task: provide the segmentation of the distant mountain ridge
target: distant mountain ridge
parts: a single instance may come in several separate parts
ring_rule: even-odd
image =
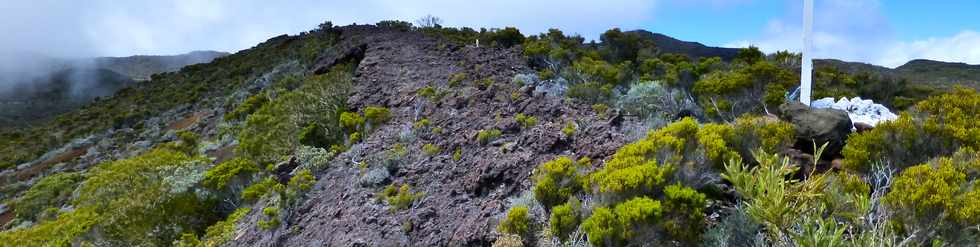
[[[213,51],[196,51],[178,55],[156,56],[103,57],[75,59],[62,59],[27,53],[6,55],[1,61],[7,61],[0,70],[0,122],[0,126],[25,125],[40,119],[45,119],[83,106],[97,98],[112,95],[117,91],[140,81],[148,81],[153,74],[176,71],[185,66],[200,63],[207,63],[229,53]],[[24,61],[23,64],[15,64],[16,61]]]
[[[834,59],[814,59],[814,68],[833,67],[839,71],[851,74],[868,73],[895,78],[904,79],[913,84],[923,84],[945,89],[952,88],[955,84],[980,89],[980,65],[972,65],[964,63],[946,62],[923,59],[912,60],[894,69],[882,66],[859,62],[851,62]],[[739,52],[740,48],[728,48],[707,46],[700,43],[679,40],[669,36],[644,30],[636,30],[631,32],[638,33],[650,39],[661,52],[684,54],[694,59],[705,57],[719,57],[726,61],[732,60]]]
[[[734,48],[711,47],[697,42],[684,41],[659,33],[655,33],[644,30],[636,30],[631,32],[640,34],[643,37],[650,39],[661,52],[668,53],[674,53],[685,54],[694,59],[705,57],[719,57],[726,61],[732,60],[738,53],[740,49]]]
[[[187,65],[210,62],[216,58],[228,55],[226,52],[210,51],[195,51],[178,55],[140,55],[125,57],[99,57],[93,59],[96,67],[108,69],[128,76],[138,81],[149,80],[151,75],[156,73],[176,71]]]

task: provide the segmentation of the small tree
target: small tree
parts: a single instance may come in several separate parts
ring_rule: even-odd
[[[430,14],[416,20],[416,25],[421,28],[441,28],[442,26],[443,20],[440,18]]]

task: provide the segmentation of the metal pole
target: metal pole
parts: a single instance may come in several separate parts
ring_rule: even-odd
[[[812,63],[811,53],[812,39],[813,11],[813,0],[804,0],[804,24],[802,56],[801,81],[800,99],[803,104],[809,106],[811,101]]]

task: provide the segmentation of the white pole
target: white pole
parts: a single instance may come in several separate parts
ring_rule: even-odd
[[[801,77],[802,81],[801,82],[800,99],[803,104],[809,106],[811,101],[811,87],[812,65],[811,51],[812,41],[813,9],[813,0],[804,0],[804,27],[803,40]]]

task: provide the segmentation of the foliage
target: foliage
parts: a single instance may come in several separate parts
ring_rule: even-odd
[[[420,198],[424,195],[420,192],[415,193],[411,192],[411,187],[407,184],[402,184],[399,188],[395,184],[390,184],[378,194],[378,198],[386,202],[391,205],[393,211],[402,210],[411,207],[415,200]]]
[[[477,140],[481,145],[485,145],[495,140],[500,137],[502,134],[501,130],[495,129],[490,129],[488,130],[480,130],[477,135]]]
[[[616,102],[616,106],[627,113],[636,115],[643,119],[650,117],[660,117],[670,119],[680,115],[685,112],[696,112],[698,108],[692,96],[682,90],[666,87],[662,81],[645,81],[634,85]]]
[[[562,133],[567,137],[571,137],[575,134],[576,130],[576,126],[573,122],[569,122],[565,124],[565,125],[562,129]]]
[[[576,201],[570,201],[567,203],[551,208],[550,223],[551,234],[563,240],[567,240],[568,236],[578,227],[580,220],[577,210],[578,210],[578,205],[574,205]]]
[[[889,192],[883,197],[883,202],[894,210],[893,222],[900,232],[911,234],[929,230],[924,233],[916,234],[916,240],[923,243],[935,239],[941,239],[947,242],[973,242],[976,232],[968,229],[980,223],[980,211],[977,206],[980,201],[980,193],[976,189],[977,169],[980,164],[980,154],[972,150],[962,150],[951,157],[942,157],[928,163],[910,167],[901,172],[895,179]]]
[[[251,114],[257,110],[269,101],[267,97],[263,94],[257,94],[250,96],[243,102],[238,106],[231,111],[225,114],[224,119],[227,121],[240,120]]]
[[[32,220],[44,210],[48,208],[59,208],[70,200],[72,193],[76,187],[85,177],[79,173],[66,172],[49,175],[43,178],[35,184],[13,203],[13,212],[16,217],[27,220]]]
[[[216,223],[208,227],[205,232],[202,245],[208,247],[215,247],[220,246],[233,238],[238,222],[246,216],[251,211],[251,207],[243,207],[237,209],[224,220],[216,222]]]
[[[353,132],[358,130],[365,122],[364,118],[360,114],[356,112],[342,112],[339,120],[341,126],[348,131]]]
[[[99,235],[102,241],[116,245],[135,245],[140,244],[161,245],[171,243],[183,230],[198,231],[215,217],[210,209],[213,202],[198,197],[191,188],[201,181],[206,162],[203,158],[193,157],[183,152],[164,148],[157,148],[135,157],[101,164],[92,169],[87,177],[79,186],[71,204],[74,210],[60,215],[55,219],[24,229],[0,234],[0,239],[4,239],[6,243],[23,243],[16,245],[29,246],[54,245],[62,246],[78,241],[80,237],[87,235]]]
[[[265,195],[270,191],[277,185],[279,184],[276,180],[271,177],[265,179],[251,185],[244,190],[241,195],[243,200],[250,201],[255,201],[259,199]]]
[[[924,162],[934,157],[951,154],[961,147],[980,149],[980,117],[980,94],[968,89],[959,89],[952,93],[932,97],[919,103],[913,111],[901,114],[898,120],[878,124],[874,130],[851,135],[842,152],[845,158],[844,164],[847,168],[860,171],[867,171],[873,162],[883,162],[898,167],[906,167]]]
[[[428,143],[427,143],[423,145],[422,149],[427,155],[431,155],[430,156],[439,154],[441,152],[441,148],[434,144]]]
[[[282,94],[263,106],[254,113],[248,116],[242,131],[237,135],[240,142],[237,152],[258,163],[273,163],[278,161],[301,145],[300,138],[307,144],[319,147],[331,146],[335,143],[343,143],[343,133],[341,129],[348,126],[341,115],[345,108],[347,93],[351,85],[350,73],[347,66],[339,66],[327,74],[308,77],[301,86],[293,90]]]
[[[705,216],[703,212],[706,206],[706,196],[689,187],[685,187],[679,184],[676,184],[665,187],[664,191],[664,201],[663,205],[666,219],[664,223],[666,230],[676,239],[683,240],[690,243],[700,238],[700,235],[703,230]]]
[[[704,106],[709,116],[729,121],[745,113],[760,112],[771,106],[778,106],[783,102],[785,93],[791,87],[797,83],[798,77],[788,70],[779,67],[769,62],[763,61],[728,71],[717,71],[709,73],[693,84],[692,91],[698,98],[700,104]]]
[[[546,209],[550,209],[552,206],[565,203],[571,195],[581,190],[581,184],[582,177],[579,173],[580,167],[570,158],[566,156],[561,156],[549,161],[541,164],[535,172],[534,176],[535,184],[533,190],[535,197]]]
[[[590,243],[596,246],[617,246],[621,245],[634,236],[634,228],[643,225],[654,224],[662,216],[661,202],[645,197],[637,197],[617,205],[611,210],[605,207],[599,207],[594,209],[592,215],[583,221],[582,227],[588,236]]]
[[[260,171],[256,163],[244,158],[238,157],[233,159],[222,162],[207,171],[204,175],[204,179],[202,183],[210,188],[219,189],[225,188],[230,181],[237,178],[244,178]]]
[[[448,81],[448,85],[451,87],[455,87],[459,85],[464,81],[466,80],[468,76],[465,72],[458,72],[451,75]]]
[[[122,89],[110,97],[103,98],[77,110],[63,114],[50,121],[17,131],[17,135],[0,134],[0,164],[21,164],[40,157],[43,153],[76,139],[114,127],[133,127],[138,129],[142,119],[160,114],[180,106],[217,101],[248,84],[254,79],[263,76],[284,62],[300,60],[300,67],[305,67],[313,59],[300,59],[308,56],[305,51],[315,51],[313,55],[334,44],[340,32],[330,25],[323,28],[293,36],[284,35],[270,39],[251,48],[213,60],[212,62],[186,66],[175,72],[160,73],[151,77],[152,83],[143,83]]]
[[[276,206],[272,206],[263,208],[262,213],[267,219],[261,219],[256,222],[260,229],[267,230],[274,229],[280,225],[280,218],[279,220],[280,212],[280,208]]]
[[[537,124],[537,118],[533,116],[528,116],[522,113],[518,113],[515,117],[516,121],[524,128],[527,129],[532,127]]]
[[[515,206],[510,209],[507,214],[505,219],[500,222],[498,226],[498,231],[505,233],[514,234],[520,236],[528,236],[531,223],[528,214],[528,208],[525,206]]]
[[[462,150],[461,148],[457,148],[453,153],[452,159],[454,160],[452,161],[460,161],[462,158]]]
[[[311,189],[316,180],[311,171],[307,169],[303,169],[298,171],[295,175],[290,178],[287,185],[288,188],[294,188],[300,191],[307,191]]]
[[[387,108],[374,106],[369,106],[364,109],[364,115],[368,122],[375,126],[382,124],[386,122],[390,119],[390,112]]]

